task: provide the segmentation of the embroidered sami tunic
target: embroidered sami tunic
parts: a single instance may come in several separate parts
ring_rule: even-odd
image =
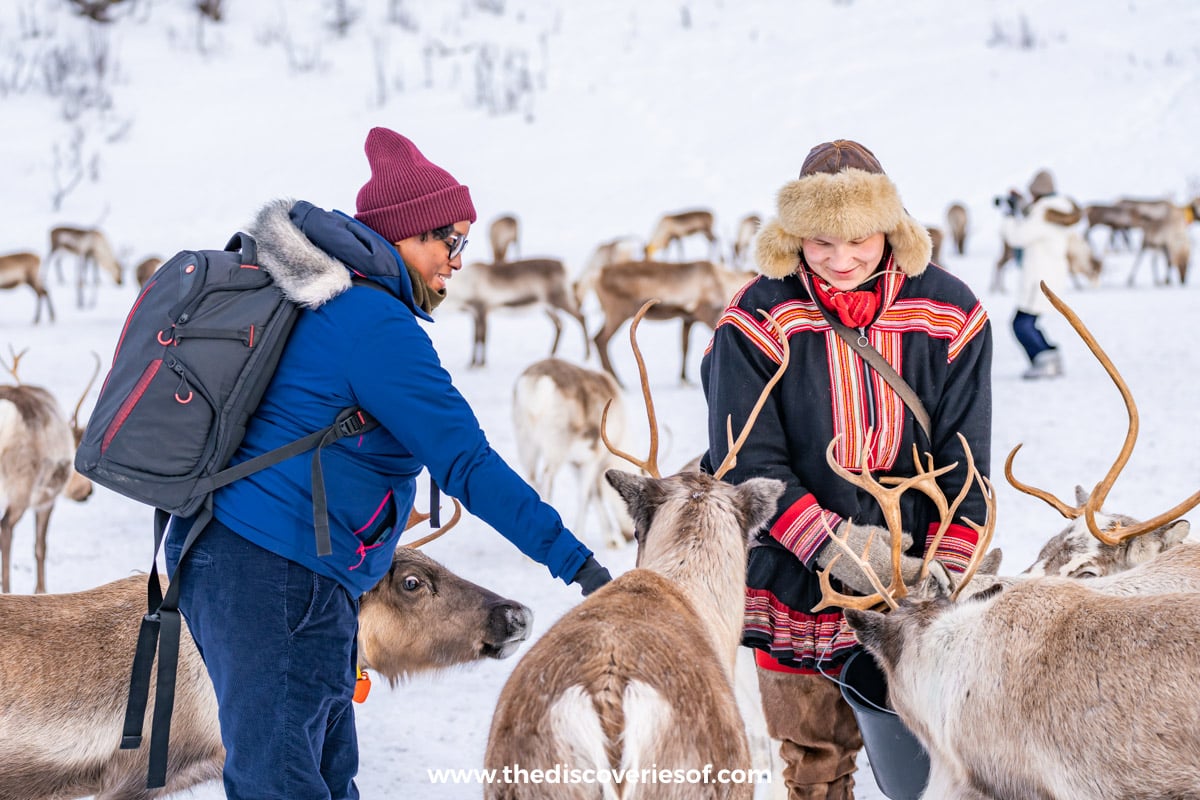
[[[894,270],[890,261],[881,278],[881,305],[875,320],[859,330],[916,392],[932,418],[931,442],[898,395],[827,323],[797,274],[776,280],[759,275],[736,296],[719,323],[702,363],[701,377],[709,408],[709,449],[703,465],[710,472],[728,453],[726,419],[732,416],[735,435],[781,361],[781,342],[757,309],[769,310],[785,328],[791,363],[763,409],[726,480],[737,483],[752,477],[780,478],[787,485],[769,529],[758,535],[762,553],[752,551],[747,581],[743,644],[764,650],[785,666],[808,668],[841,663],[857,644],[839,609],[811,610],[822,598],[815,569],[818,555],[829,542],[829,532],[847,517],[864,524],[886,524],[875,498],[836,475],[826,463],[826,447],[837,437],[832,454],[839,464],[857,473],[863,448],[873,477],[916,475],[915,451],[931,454],[936,468],[957,462],[958,466],[938,480],[951,502],[967,479],[966,460],[958,434],[965,436],[980,474],[988,477],[990,465],[992,345],[990,323],[981,303],[961,280],[933,264],[915,278]],[[986,510],[982,490],[972,485],[935,556],[952,569],[961,570],[975,547],[976,533],[962,521],[984,522]],[[915,490],[901,497],[902,527],[915,538],[909,555],[922,556],[931,524],[936,529],[940,517],[931,501]]]

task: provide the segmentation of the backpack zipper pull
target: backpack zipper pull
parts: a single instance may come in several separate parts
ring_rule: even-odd
[[[175,400],[182,405],[190,403],[194,397],[194,392],[191,390],[181,364],[177,361],[173,359],[169,362],[168,366],[180,376],[180,381],[174,395]],[[186,392],[186,397],[183,393]]]

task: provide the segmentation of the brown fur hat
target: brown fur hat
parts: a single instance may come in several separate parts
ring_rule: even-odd
[[[1029,191],[1035,201],[1041,197],[1056,193],[1056,190],[1052,174],[1047,169],[1042,169],[1036,173],[1029,186]]]
[[[895,185],[886,175],[873,153],[861,144],[850,140],[837,140],[818,145],[811,150],[802,166],[799,178],[784,185],[778,193],[778,216],[764,225],[755,240],[755,259],[760,272],[767,277],[782,278],[793,273],[800,264],[801,239],[825,235],[850,240],[883,232],[892,250],[896,266],[911,277],[922,274],[933,252],[929,232],[905,211]]]

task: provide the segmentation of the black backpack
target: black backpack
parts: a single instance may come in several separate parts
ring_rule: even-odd
[[[223,250],[182,251],[163,264],[142,289],[122,329],[111,366],[75,457],[78,472],[116,492],[155,507],[155,550],[148,580],[148,610],[141,625],[133,667],[121,749],[139,748],[156,648],[160,651],[147,788],[164,786],[180,632],[178,566],[164,595],[158,576],[157,557],[170,516],[195,519],[183,540],[184,555],[212,517],[212,492],[237,479],[314,448],[312,464],[315,526],[318,556],[331,552],[320,452],[327,443],[376,427],[376,421],[360,408],[345,408],[328,427],[250,460],[227,467],[275,371],[300,308],[288,299],[257,262],[254,239],[238,232]],[[360,281],[384,291],[377,283]]]

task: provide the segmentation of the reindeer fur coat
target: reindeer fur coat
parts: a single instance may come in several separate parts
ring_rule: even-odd
[[[468,404],[454,386],[419,320],[432,320],[414,304],[411,281],[396,249],[369,227],[344,214],[322,210],[306,202],[276,201],[266,206],[248,230],[258,243],[259,261],[289,298],[303,306],[281,361],[232,463],[240,462],[329,425],[341,410],[358,405],[377,418],[381,426],[360,436],[343,438],[322,450],[333,553],[318,559],[314,543],[310,457],[296,457],[233,483],[215,493],[215,518],[255,544],[340,582],[357,597],[385,575],[415,497],[417,476],[424,466],[440,487],[567,583],[591,553],[564,526],[557,513],[493,451]],[[381,284],[388,292],[351,284],[352,272]]]

